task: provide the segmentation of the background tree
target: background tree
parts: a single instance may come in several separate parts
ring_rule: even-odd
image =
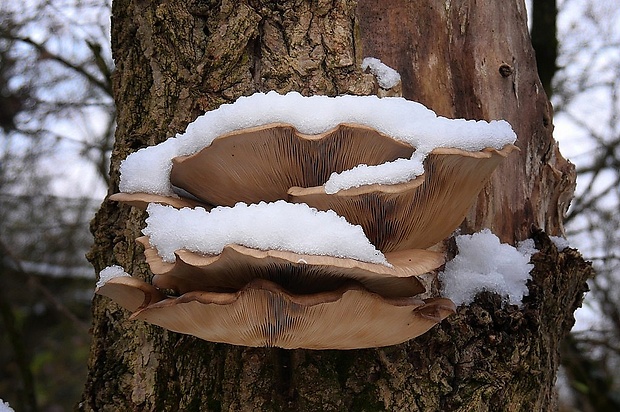
[[[52,2],[51,1],[0,2],[0,397],[20,411],[70,410],[78,400],[86,374],[93,272],[83,257],[93,239],[88,232],[88,223],[103,195],[108,177],[108,164],[115,123],[110,81],[111,64],[108,29],[109,3],[98,1],[77,1]]]
[[[577,167],[578,181],[576,196],[567,217],[567,236],[572,243],[578,245],[586,257],[593,260],[598,275],[590,281],[591,290],[579,330],[574,331],[563,347],[563,365],[571,387],[574,406],[583,411],[611,411],[620,409],[620,382],[615,371],[620,363],[620,348],[617,343],[620,338],[620,278],[618,245],[620,241],[620,220],[618,213],[620,206],[620,116],[620,11],[614,1],[565,1],[561,2],[558,23],[560,42],[558,69],[554,78],[552,100],[556,114],[557,134],[563,136],[565,151]]]
[[[522,155],[512,157],[496,173],[461,228],[468,232],[488,227],[509,243],[534,236],[538,248],[529,295],[522,309],[504,305],[498,295],[480,294],[474,304],[460,308],[458,314],[418,339],[388,348],[348,351],[289,351],[272,348],[245,348],[205,342],[127,319],[127,313],[103,298],[94,299],[94,330],[88,378],[80,410],[473,410],[548,410],[554,406],[553,384],[558,363],[558,344],[573,324],[572,312],[580,303],[590,269],[573,249],[560,252],[539,228],[554,236],[562,233],[562,219],[574,186],[574,170],[559,154],[553,138],[550,106],[537,75],[522,2],[509,3],[456,1],[446,3],[394,1],[386,5],[373,2],[246,1],[238,2],[173,1],[147,2],[119,0],[113,4],[112,46],[117,68],[113,81],[119,122],[112,159],[110,192],[117,191],[119,162],[131,152],[181,131],[202,112],[256,91],[299,91],[305,94],[369,94],[377,91],[375,80],[359,70],[363,55],[376,56],[402,73],[404,97],[420,101],[444,116],[483,119],[504,118],[513,123]],[[143,224],[143,214],[128,207],[105,203],[93,223],[96,243],[89,256],[97,270],[117,262],[141,278],[149,278],[141,250],[134,242]]]
[[[545,90],[549,98],[552,94],[552,81],[557,69],[558,44],[557,27],[558,8],[556,0],[532,0],[531,5],[532,13],[531,32],[532,44],[535,51],[538,74]]]

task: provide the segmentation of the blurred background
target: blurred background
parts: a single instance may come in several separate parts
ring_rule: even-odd
[[[30,0],[19,2],[0,0],[0,398],[9,402],[16,411],[69,411],[79,400],[85,378],[89,346],[90,307],[96,275],[84,256],[92,241],[88,224],[106,193],[109,161],[116,126],[110,76],[113,69],[109,39],[110,0]],[[555,134],[563,154],[578,167],[578,188],[566,221],[567,241],[593,262],[598,274],[592,281],[583,308],[577,312],[577,325],[563,345],[558,390],[562,411],[620,411],[620,294],[620,5],[617,0],[529,0],[529,18],[541,79],[555,107]]]

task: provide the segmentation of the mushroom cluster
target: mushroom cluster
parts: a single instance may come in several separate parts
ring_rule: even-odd
[[[419,299],[426,290],[419,277],[435,270],[446,262],[439,245],[458,227],[494,169],[516,146],[502,142],[477,150],[426,146],[394,137],[367,124],[353,123],[346,115],[334,116],[323,132],[307,134],[295,121],[248,125],[218,135],[194,153],[184,154],[172,150],[167,174],[172,191],[131,189],[112,195],[110,199],[147,210],[150,215],[143,237],[138,238],[153,276],[151,284],[130,276],[118,276],[99,283],[96,292],[109,297],[143,321],[211,341],[250,346],[275,346],[284,348],[343,349],[387,346],[413,339],[456,311],[455,305],[448,299],[439,297]],[[300,209],[315,218],[296,232],[292,227]],[[361,99],[366,111],[380,113],[382,99]],[[356,229],[369,249],[348,244]],[[396,179],[382,180],[382,171],[396,168]],[[294,215],[283,225],[275,224],[289,208]],[[330,189],[330,183],[343,176],[347,182]],[[162,219],[153,203],[168,210]],[[342,222],[327,219],[326,214],[337,215]],[[273,101],[290,96],[270,94]],[[334,102],[337,98],[324,98],[317,103]],[[424,122],[434,121],[424,110]],[[166,245],[166,237],[175,237],[175,242]],[[312,99],[293,94],[293,99]]]

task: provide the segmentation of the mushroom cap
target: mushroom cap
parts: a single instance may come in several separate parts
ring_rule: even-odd
[[[109,196],[108,200],[124,203],[138,208],[144,210],[147,208],[150,203],[154,203],[171,206],[180,209],[186,207],[193,208],[198,207],[202,207],[210,211],[210,206],[196,200],[184,197],[175,197],[146,193],[117,193]]]
[[[193,335],[209,341],[256,347],[270,347],[320,349],[351,349],[386,346],[401,343],[425,332],[457,309],[449,299],[437,298],[424,301],[414,298],[387,299],[368,291],[356,284],[344,286],[335,291],[303,295],[291,294],[281,287],[267,280],[256,279],[235,293],[207,292],[189,292],[177,298],[153,300],[146,306],[142,306],[131,316],[173,331]],[[121,282],[122,278],[114,278],[96,292],[106,291],[111,298],[115,300],[113,285]],[[148,286],[141,286],[124,281],[121,288],[137,288],[135,295],[143,295]],[[141,299],[136,299],[128,308],[137,306]]]
[[[269,124],[228,133],[215,139],[211,145],[192,155],[174,158],[170,179],[172,184],[183,189],[204,202],[215,205],[232,206],[238,202],[257,203],[261,201],[269,202],[288,199],[288,189],[294,186],[308,187],[321,186],[327,181],[332,173],[350,169],[360,164],[376,165],[402,158],[409,158],[415,150],[411,146],[364,126],[343,124],[327,132],[316,135],[300,134],[293,126],[284,124]]]
[[[434,149],[424,161],[425,173],[412,181],[391,185],[371,185],[339,191],[333,194],[326,194],[322,187],[313,187],[309,188],[293,187],[289,190],[290,200],[294,202],[302,202],[320,210],[332,210],[346,218],[349,223],[361,225],[372,244],[385,253],[398,250],[415,249],[425,249],[447,238],[460,224],[490,176],[502,159],[517,148],[512,145],[507,145],[501,150],[487,148],[479,152],[470,152],[457,149],[444,148]]]
[[[326,256],[300,254],[286,251],[272,250],[263,251],[234,244],[226,246],[220,255],[204,255],[185,250],[177,250],[175,263],[164,262],[155,248],[150,245],[148,237],[144,236],[136,240],[145,247],[145,256],[154,275],[153,284],[159,288],[170,289],[182,294],[192,291],[205,290],[238,290],[253,279],[266,279],[277,283],[294,293],[311,293],[322,292],[336,289],[352,279],[359,282],[368,289],[385,297],[413,296],[424,292],[425,288],[416,276],[430,271],[442,265],[445,261],[445,255],[439,251],[417,250],[407,250],[391,253],[386,256],[392,267],[349,259]]]
[[[305,203],[320,210],[332,210],[346,218],[349,223],[361,225],[371,243],[383,252],[410,249],[426,249],[447,237],[459,226],[489,177],[502,159],[517,148],[513,145],[507,145],[500,150],[489,148],[476,152],[447,148],[439,148],[432,151],[424,162],[425,174],[405,183],[387,185],[381,184],[366,185],[327,194],[323,186],[333,172],[348,170],[360,164],[376,165],[411,156],[416,149],[366,126],[342,124],[327,132],[317,135],[303,135],[291,126],[283,124],[271,124],[233,132],[216,138],[211,145],[190,156],[174,158],[170,177],[172,183],[204,202],[216,205],[233,205],[238,202],[254,203],[284,199],[298,203]]]
[[[167,298],[160,290],[149,284],[139,279],[127,276],[113,278],[109,280],[101,286],[96,288],[95,293],[111,298],[122,307],[132,312],[148,306],[162,300]]]

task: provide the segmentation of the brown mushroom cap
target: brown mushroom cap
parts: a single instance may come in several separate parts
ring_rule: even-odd
[[[132,312],[167,298],[161,291],[150,284],[135,278],[126,276],[112,278],[101,286],[95,289],[95,293],[111,298],[122,307]]]
[[[424,162],[425,174],[405,183],[390,185],[373,184],[326,194],[323,185],[332,173],[350,169],[360,164],[375,165],[411,156],[414,148],[370,128],[357,125],[343,125],[319,135],[311,136],[300,134],[290,125],[272,124],[238,131],[218,137],[210,146],[193,155],[173,159],[171,182],[205,202],[217,205],[232,205],[240,201],[250,203],[282,199],[307,204],[320,210],[333,210],[353,224],[360,224],[371,243],[383,252],[408,249],[425,249],[449,236],[460,224],[489,177],[503,158],[517,148],[508,144],[501,150],[487,149],[477,152],[446,148],[439,148],[432,151]]]
[[[193,155],[174,158],[170,179],[172,184],[183,189],[205,202],[215,205],[232,206],[238,202],[253,203],[286,200],[288,189],[294,186],[308,187],[321,186],[328,180],[332,172],[341,172],[361,164],[376,165],[402,158],[409,158],[415,150],[411,146],[384,135],[373,129],[364,126],[343,124],[334,129],[318,135],[303,135],[292,126],[283,124],[271,124],[233,132],[216,138],[211,145]]]
[[[139,310],[132,315],[132,319],[140,319],[176,332],[193,335],[206,340],[246,346],[319,349],[350,349],[387,346],[404,342],[425,332],[450,314],[455,313],[456,308],[450,300],[439,298],[423,301],[413,298],[385,299],[358,286],[347,286],[336,291],[307,295],[292,295],[279,286],[266,280],[257,279],[236,293],[191,292],[176,298],[169,298],[152,304]]]
[[[154,203],[171,206],[180,209],[186,207],[192,208],[197,207],[202,207],[210,211],[211,206],[195,200],[182,197],[175,197],[144,193],[116,193],[108,197],[109,200],[120,202],[145,210],[150,203]]]
[[[413,249],[425,249],[441,241],[450,235],[460,224],[490,176],[502,159],[517,148],[512,145],[508,145],[501,150],[488,149],[478,152],[469,152],[458,149],[435,149],[428,156],[424,163],[425,173],[412,181],[393,185],[372,185],[340,191],[334,194],[326,194],[322,187],[305,188],[301,187],[293,187],[289,190],[290,200],[294,202],[305,203],[320,210],[332,210],[346,218],[349,223],[361,225],[372,244],[385,253],[396,250]]]
[[[159,288],[172,289],[181,294],[201,290],[238,290],[253,279],[266,279],[277,283],[294,293],[303,294],[322,292],[336,289],[352,279],[358,281],[371,291],[386,297],[414,296],[426,290],[416,276],[430,271],[442,265],[445,261],[445,255],[439,251],[417,250],[406,250],[392,253],[385,256],[393,267],[328,256],[307,255],[284,251],[270,250],[264,251],[233,244],[226,246],[221,254],[213,256],[203,255],[185,250],[176,251],[176,261],[172,263],[163,262],[156,249],[149,245],[148,237],[144,236],[136,240],[144,245],[147,261],[154,275],[153,284]]]

